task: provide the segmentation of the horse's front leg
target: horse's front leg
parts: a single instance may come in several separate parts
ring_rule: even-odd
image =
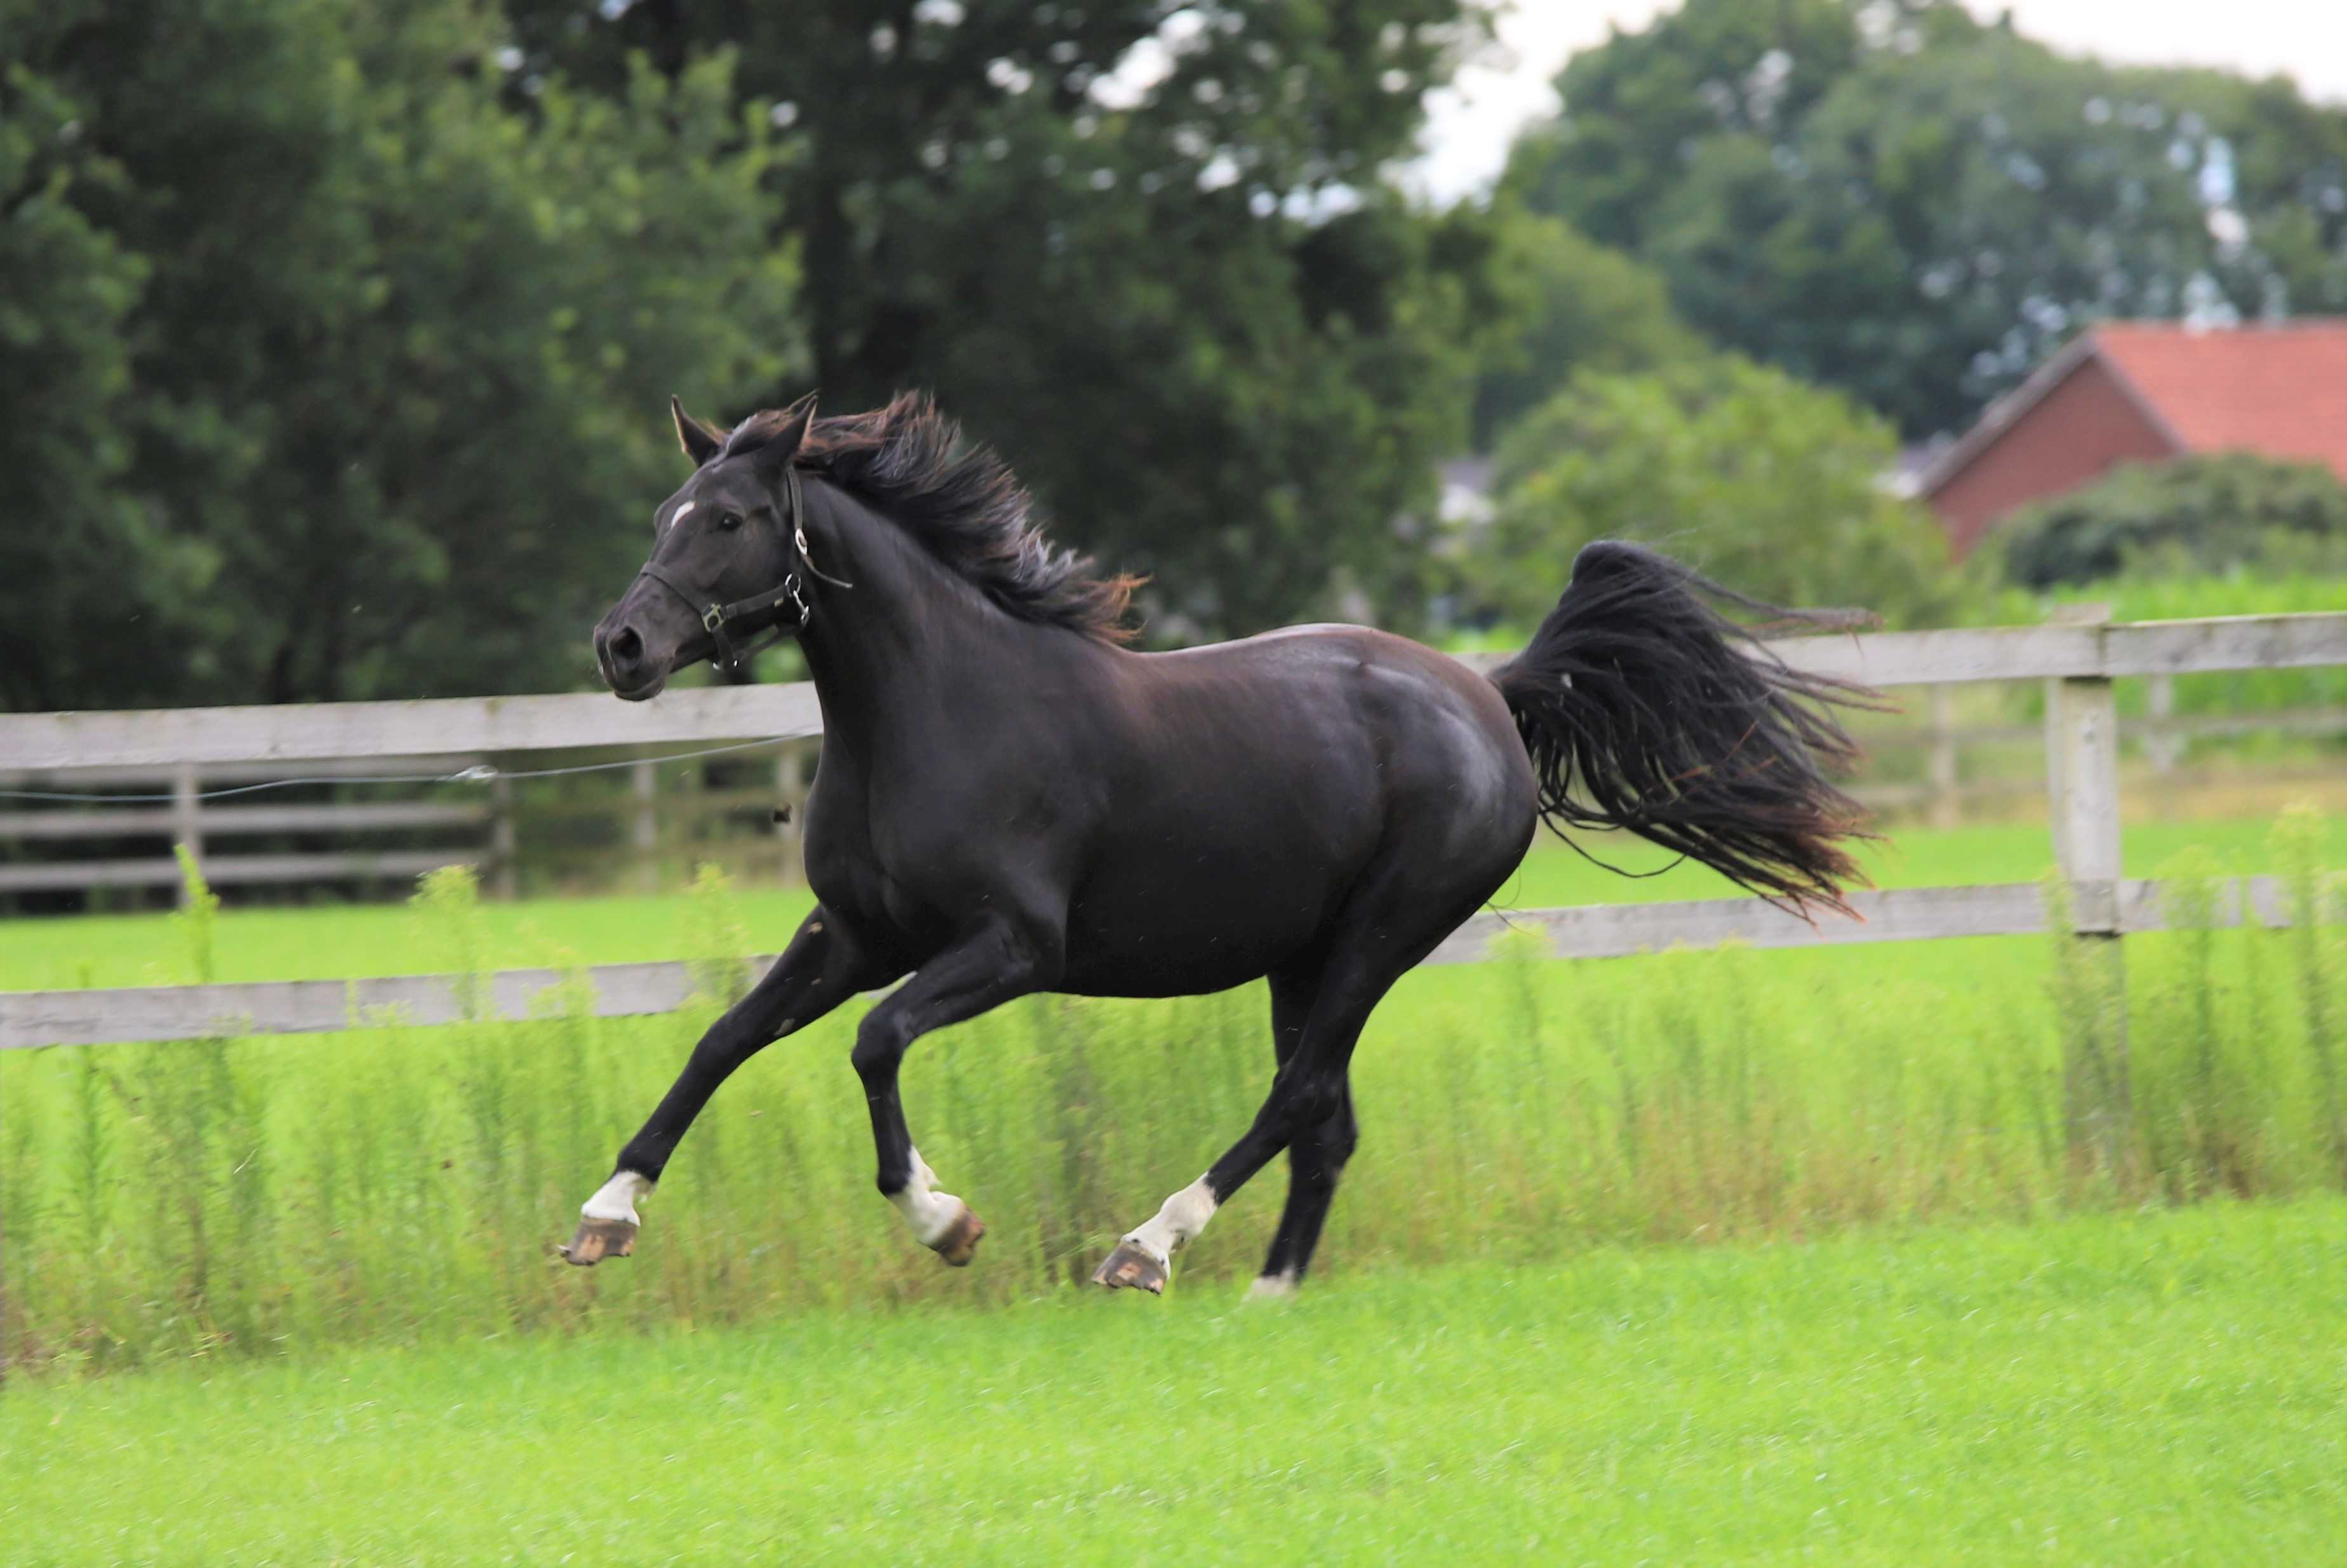
[[[1019,996],[1049,988],[1060,977],[1064,934],[1055,927],[990,911],[867,1013],[860,1027],[852,1060],[866,1090],[876,1149],[878,1190],[898,1208],[917,1239],[957,1268],[969,1264],[984,1227],[960,1198],[936,1189],[936,1178],[913,1145],[899,1100],[897,1073],[911,1042],[930,1031],[966,1020]]]
[[[646,1123],[620,1152],[613,1176],[582,1207],[582,1217],[572,1242],[560,1251],[572,1265],[591,1266],[605,1257],[629,1255],[641,1224],[635,1203],[653,1190],[680,1139],[723,1080],[764,1046],[821,1018],[853,994],[894,979],[842,932],[827,911],[818,906],[767,974],[704,1033],[677,1079]]]

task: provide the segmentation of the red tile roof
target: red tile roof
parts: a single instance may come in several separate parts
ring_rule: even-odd
[[[2277,457],[2321,463],[2347,479],[2347,319],[2309,319],[2275,324],[2199,331],[2171,322],[2133,321],[2102,323],[2091,331],[2096,352],[2131,383],[2153,415],[2170,426],[2182,446],[2198,453],[2245,448]]]

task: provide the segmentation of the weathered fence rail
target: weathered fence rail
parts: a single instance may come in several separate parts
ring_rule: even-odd
[[[574,977],[550,968],[497,972],[477,983],[447,975],[0,993],[0,1051],[64,1044],[166,1041],[230,1035],[328,1033],[388,1023],[436,1026],[474,1017],[525,1018],[541,993]],[[2046,930],[2045,890],[2035,883],[1860,892],[1852,898],[1860,921],[1828,918],[1812,924],[1756,900],[1738,898],[1484,913],[1468,921],[1425,961],[1431,965],[1483,962],[1512,932],[1531,936],[1535,955],[1587,960],[1739,943],[1761,949],[2037,933]],[[576,972],[589,983],[595,1017],[638,1016],[672,1012],[692,996],[693,978],[682,961],[600,965]],[[2289,924],[2280,891],[2270,877],[2229,883],[2218,903],[2219,923]],[[2118,919],[2127,932],[2165,929],[2159,883],[2129,880],[2118,886]],[[764,974],[774,956],[752,959],[753,974]]]
[[[672,690],[648,703],[628,705],[600,693],[210,708],[0,715],[0,771],[15,774],[190,764],[307,764],[323,760],[650,746],[820,736],[822,717],[811,685],[798,684]],[[1768,645],[1797,667],[1881,687],[2311,667],[2347,663],[2347,612],[2089,626],[2056,626],[1799,637]],[[1503,656],[1488,655],[1467,661],[1488,668]]]
[[[130,808],[95,806],[0,812],[0,841],[101,841],[155,837],[188,845],[218,885],[413,876],[441,864],[488,861],[502,886],[511,889],[516,807],[495,763],[535,753],[817,738],[821,713],[809,685],[682,689],[633,708],[598,694],[179,709],[0,715],[0,788],[71,791],[127,789],[170,795],[170,803]],[[453,775],[469,770],[478,777],[472,801],[216,805],[200,799],[206,787],[292,776],[333,780],[382,774]],[[172,885],[180,875],[170,855],[0,864],[0,893],[87,887]],[[435,846],[265,853],[213,851],[207,839],[283,833],[341,834],[425,830],[466,840]],[[641,860],[658,851],[661,817],[705,815],[698,802],[654,801],[651,760],[637,767],[626,833],[627,851]]]
[[[213,885],[406,880],[440,866],[469,862],[505,897],[517,892],[520,838],[529,836],[532,871],[559,874],[579,867],[633,871],[637,886],[655,882],[661,864],[713,857],[754,874],[788,874],[796,865],[795,840],[771,820],[774,807],[804,799],[815,740],[784,741],[759,758],[771,767],[757,787],[661,787],[661,758],[622,759],[613,764],[627,774],[625,791],[574,799],[541,799],[516,790],[513,779],[478,755],[318,764],[127,766],[86,771],[0,771],[0,789],[34,789],[67,795],[95,789],[161,795],[165,804],[128,804],[66,799],[35,809],[0,809],[0,843],[91,846],[97,853],[0,863],[0,895],[46,890],[177,886],[183,876],[170,846],[185,845]],[[285,804],[269,796],[244,796],[227,802],[204,798],[211,787],[284,778],[291,769],[319,784],[368,779],[377,773],[459,779],[435,791],[440,798],[386,800],[336,799]],[[745,817],[758,825],[752,839],[732,830]]]
[[[2073,931],[2117,970],[2121,934],[2158,926],[2159,889],[2120,877],[2116,716],[2111,681],[2121,677],[2347,664],[2347,613],[1799,638],[1770,645],[1797,667],[1886,687],[1997,680],[2045,679],[2049,800],[2056,859],[2067,885]],[[535,750],[811,737],[820,733],[820,712],[806,685],[680,691],[633,708],[594,695],[132,713],[0,715],[0,771],[17,776],[161,767],[348,764],[352,759],[450,752],[501,757]],[[1865,919],[1809,924],[1754,900],[1727,900],[1531,911],[1471,921],[1429,962],[1475,962],[1505,925],[1538,930],[1556,957],[1600,957],[1735,941],[1768,947],[2024,933],[2045,926],[2039,889],[2024,884],[1870,892],[1854,901]],[[458,1017],[457,993],[445,977],[0,994],[0,1046],[201,1037],[224,1032],[287,1033],[336,1029],[389,1008],[420,1023]],[[599,1013],[614,1015],[667,1010],[687,993],[683,965],[639,963],[592,970]],[[559,977],[528,970],[497,975],[492,993],[500,1014],[520,1016],[530,994]],[[2255,880],[2240,894],[2263,923],[2280,923],[2273,888]],[[2124,1058],[2124,1024],[2104,1053]]]

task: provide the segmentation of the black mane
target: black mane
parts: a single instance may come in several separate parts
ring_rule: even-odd
[[[800,462],[866,502],[901,526],[949,568],[981,589],[1000,607],[1022,619],[1065,627],[1098,640],[1121,644],[1137,634],[1125,616],[1139,577],[1099,575],[1093,559],[1051,545],[1032,518],[1032,497],[1000,457],[984,445],[964,443],[958,423],[938,412],[926,394],[904,393],[876,411],[816,419],[807,434]],[[762,413],[733,433],[736,444],[765,418]]]

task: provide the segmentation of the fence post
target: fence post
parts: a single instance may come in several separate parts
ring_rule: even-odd
[[[2112,678],[2100,674],[2046,681],[2047,781],[2054,850],[2066,890],[2077,982],[2076,1017],[2065,1020],[2065,1125],[2073,1156],[2091,1156],[2106,1169],[2116,1169],[2124,1159],[2131,1115],[2125,962],[2120,916],[2121,845],[2118,784],[2118,729]],[[2111,620],[2108,605],[2070,606],[2055,616],[2055,624],[2105,626]]]
[[[1935,829],[1957,826],[1961,813],[1958,747],[1955,730],[1953,687],[1937,683],[1929,688],[1929,779],[1931,793],[1929,821]]]
[[[518,897],[517,839],[511,779],[500,769],[490,779],[491,820],[489,843],[493,896],[508,901]]]
[[[658,891],[658,871],[657,855],[659,834],[657,806],[657,775],[655,763],[640,759],[630,768],[633,799],[631,842],[636,862],[636,877],[640,890],[647,893]]]
[[[184,846],[200,869],[204,851],[200,820],[200,781],[197,769],[191,764],[179,764],[174,770],[172,778],[172,834],[176,842]],[[177,901],[184,907],[190,896],[185,878],[177,879]]]

